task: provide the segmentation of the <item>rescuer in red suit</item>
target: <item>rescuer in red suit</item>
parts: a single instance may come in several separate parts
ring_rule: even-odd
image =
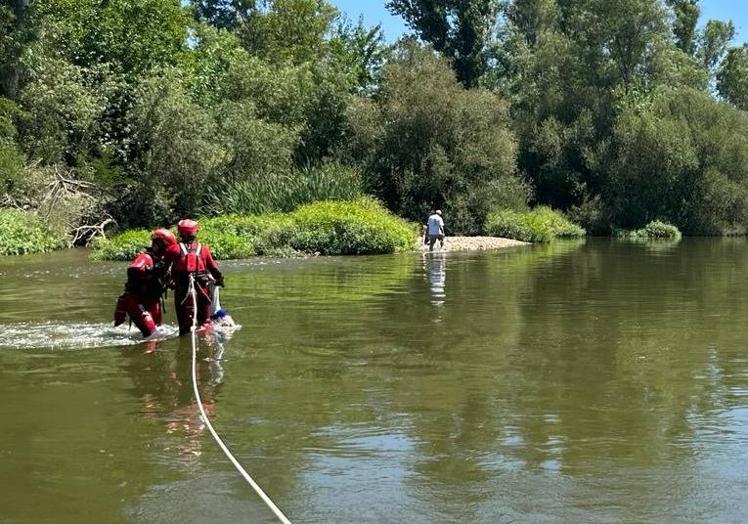
[[[197,326],[201,328],[209,328],[211,320],[211,303],[209,287],[211,283],[218,286],[224,286],[223,276],[207,245],[201,244],[197,241],[198,223],[192,220],[185,219],[178,222],[178,233],[180,237],[180,242],[169,246],[164,254],[162,271],[170,271],[175,285],[175,307],[181,335],[189,333],[193,322],[193,299],[189,292],[189,275],[194,276],[197,307]]]
[[[128,316],[145,337],[151,336],[162,322],[161,298],[165,290],[164,282],[166,274],[160,274],[156,269],[168,247],[177,245],[177,240],[173,233],[165,229],[157,229],[152,234],[151,238],[152,242],[150,247],[138,254],[128,267],[125,291],[118,299],[114,317],[114,326],[122,324]]]

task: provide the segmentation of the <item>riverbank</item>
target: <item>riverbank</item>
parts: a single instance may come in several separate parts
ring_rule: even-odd
[[[530,245],[530,243],[517,240],[499,237],[475,236],[476,237],[456,236],[447,236],[442,249],[437,241],[434,249],[435,252],[441,251],[445,252],[464,251],[480,251],[504,249],[513,247]],[[419,238],[416,245],[416,250],[428,252],[429,248],[428,244],[424,244],[422,238]]]

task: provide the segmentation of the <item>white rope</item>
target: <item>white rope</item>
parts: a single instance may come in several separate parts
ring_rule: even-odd
[[[289,520],[252,478],[232,454],[214,429],[204,409],[197,385],[197,374],[196,370],[197,352],[196,334],[197,324],[197,302],[194,277],[191,273],[189,276],[189,287],[188,292],[191,294],[193,303],[193,318],[191,331],[192,351],[192,375],[193,389],[202,420],[224,453],[243,477],[283,524],[292,524]]]

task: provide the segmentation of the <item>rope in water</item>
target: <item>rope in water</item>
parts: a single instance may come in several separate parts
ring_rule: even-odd
[[[232,454],[214,429],[204,409],[197,385],[197,371],[196,373],[197,351],[196,333],[197,327],[197,300],[194,279],[193,275],[189,275],[189,287],[188,291],[192,298],[193,304],[193,319],[191,331],[192,353],[192,376],[193,390],[202,419],[219,446],[227,457],[243,477],[283,524],[292,524],[288,519],[252,478]]]

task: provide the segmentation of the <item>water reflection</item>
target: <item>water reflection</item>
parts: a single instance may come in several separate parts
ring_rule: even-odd
[[[431,297],[431,304],[437,306],[443,306],[446,296],[446,253],[442,252],[434,252],[430,253],[423,253],[423,265],[425,274],[427,278]]]
[[[175,457],[181,461],[193,461],[202,454],[203,446],[212,442],[203,438],[206,427],[200,416],[192,385],[192,347],[189,337],[182,337],[177,341],[178,347],[175,353],[172,348],[161,348],[159,343],[151,342],[137,348],[128,348],[125,353],[127,359],[123,365],[126,369],[133,383],[132,393],[140,400],[142,413],[145,418],[163,426],[164,432],[157,448],[163,460],[170,461]],[[202,340],[196,365],[198,387],[206,414],[212,420],[216,414],[216,397],[219,393],[224,379],[222,360],[225,349],[222,341],[212,335]]]
[[[218,430],[241,461],[292,519],[299,522],[743,522],[748,511],[745,489],[748,466],[748,358],[748,301],[738,292],[748,279],[748,244],[744,241],[687,241],[666,249],[593,240],[586,244],[559,243],[509,252],[390,257],[296,261],[263,268],[233,268],[231,313],[248,327],[231,341],[227,383],[220,362],[221,344],[201,343],[200,374],[200,386],[212,417],[220,406]],[[110,501],[103,514],[111,518],[121,501],[132,509],[132,522],[262,521],[265,509],[239,483],[201,426],[191,392],[187,339],[157,345],[149,355],[96,350],[69,352],[0,351],[4,375],[0,389],[10,415],[7,432],[0,432],[0,477],[13,478],[4,496],[24,503],[0,504],[13,521],[34,503],[35,521],[56,520],[58,501],[73,500],[79,492]],[[47,305],[47,297],[30,298],[10,280],[0,282],[29,312]],[[101,310],[83,303],[79,310],[45,313],[60,323]],[[80,299],[108,304],[117,272],[96,296]],[[115,447],[109,470],[101,474],[101,457],[88,451]],[[54,477],[44,493],[53,502],[39,510],[38,479]],[[5,310],[0,296],[0,318],[5,322],[19,321]],[[79,475],[82,466],[95,473],[95,481]],[[71,399],[89,409],[68,410]],[[119,486],[123,480],[133,483],[126,493]]]

